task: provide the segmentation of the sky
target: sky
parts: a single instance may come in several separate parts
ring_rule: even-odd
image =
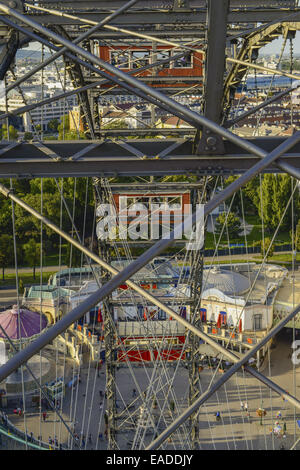
[[[264,47],[260,49],[260,55],[265,54],[280,54],[282,45],[283,44],[283,40],[284,39],[280,38],[271,42],[271,43]],[[296,54],[300,55],[300,32],[296,32],[296,36],[293,42],[293,48],[294,54]],[[287,41],[284,52],[285,54],[289,54],[290,52],[290,48],[289,41]]]

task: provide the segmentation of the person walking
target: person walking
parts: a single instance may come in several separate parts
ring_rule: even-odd
[[[47,413],[44,411],[42,414],[43,421],[45,422],[47,417]]]
[[[215,415],[216,417],[216,421],[220,421],[221,418],[220,413],[218,410]]]
[[[240,405],[241,411],[244,411],[244,404],[241,400]]]
[[[248,405],[246,401],[244,404],[244,409],[247,414],[248,411]]]

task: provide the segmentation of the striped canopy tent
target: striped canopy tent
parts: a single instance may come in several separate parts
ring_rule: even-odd
[[[23,308],[18,309],[17,304],[12,307],[13,308],[0,313],[0,324],[2,328],[0,328],[0,338],[7,339],[2,329],[4,330],[11,340],[25,339],[29,339],[41,333],[45,329],[47,325],[47,321],[45,317],[36,312],[31,311]]]

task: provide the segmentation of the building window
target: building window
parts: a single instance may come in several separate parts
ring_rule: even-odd
[[[122,69],[129,69],[129,55],[127,52],[121,51],[117,51],[115,52],[111,52],[111,64]]]
[[[253,317],[253,327],[254,331],[257,331],[262,329],[262,314],[255,314]]]
[[[144,50],[146,51],[132,51],[131,54],[131,68],[133,69],[143,67],[149,64],[150,62],[150,51],[148,50]]]
[[[171,56],[171,51],[169,50],[160,50],[155,53],[153,62],[160,61],[165,59],[169,59]],[[167,63],[159,65],[160,68],[164,68],[167,69],[172,68],[172,64],[169,62],[167,62]],[[156,61],[155,58],[155,54],[156,56]]]
[[[187,54],[182,57],[175,60],[174,63],[173,67],[176,68],[192,68],[193,66],[192,54],[191,52],[187,52]]]
[[[158,315],[158,319],[161,320],[166,320],[166,313],[160,309],[159,308]]]

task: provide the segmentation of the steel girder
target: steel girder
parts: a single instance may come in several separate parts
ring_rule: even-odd
[[[77,141],[59,142],[51,141],[40,143],[0,142],[0,177],[4,178],[11,177],[23,178],[46,177],[90,176],[107,177],[147,175],[168,175],[196,173],[200,175],[239,174],[243,173],[261,159],[251,153],[241,149],[235,144],[225,141],[225,155],[203,155],[199,156],[193,154],[193,142],[189,139],[141,139],[135,140],[131,139],[128,141],[124,140]],[[266,151],[270,151],[287,139],[283,138],[269,138],[248,139],[250,142]],[[300,144],[296,145],[282,160],[300,170]],[[271,164],[263,171],[277,173],[281,171],[275,164]],[[172,133],[172,129],[166,132]]]
[[[221,120],[223,112],[222,104],[225,63],[226,36],[227,34],[227,18],[230,2],[227,0],[223,0],[217,3],[212,0],[208,0],[207,25],[207,48],[205,66],[205,71],[204,108],[204,113],[205,117],[219,124]],[[198,155],[207,152],[215,154],[224,152],[222,138],[216,133],[212,133],[204,127],[202,130],[202,135],[197,150]]]
[[[131,26],[138,25],[142,27],[159,24],[166,25],[172,25],[179,27],[186,25],[201,26],[206,20],[206,10],[201,11],[179,12],[167,11],[163,12],[155,11],[150,11],[136,12],[124,14],[121,18],[115,20],[114,24],[120,26]],[[245,23],[269,22],[274,21],[285,21],[287,16],[293,13],[297,14],[293,21],[300,21],[300,13],[299,9],[282,9],[278,10],[274,9],[256,9],[247,11],[231,11],[228,15],[228,23],[236,24]],[[30,17],[41,24],[50,24],[73,25],[79,24],[76,20],[68,19],[63,17],[57,18],[45,13],[39,14],[31,12]],[[106,13],[89,12],[74,8],[74,4],[72,2],[72,13],[80,15],[82,18],[99,22],[104,19]],[[63,8],[60,2],[59,9]]]

